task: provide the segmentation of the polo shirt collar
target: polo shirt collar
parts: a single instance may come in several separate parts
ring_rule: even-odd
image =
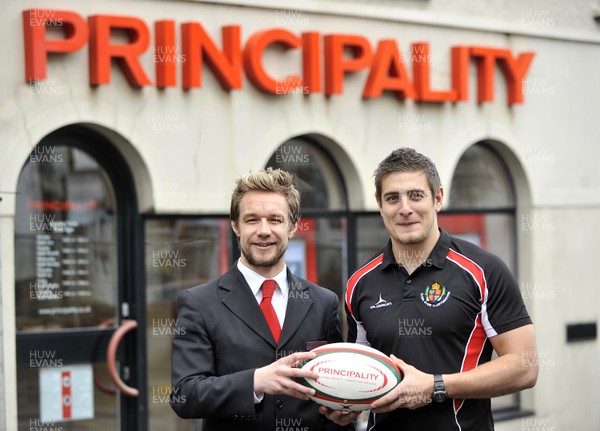
[[[443,268],[450,245],[451,241],[451,237],[447,232],[440,228],[440,236],[429,256],[427,259],[430,263],[432,265],[439,268]],[[383,252],[384,254],[381,269],[385,269],[391,265],[397,265],[396,259],[393,252],[391,238],[387,244]]]
[[[389,239],[387,244],[384,250],[384,255],[381,267],[382,270],[386,269],[389,266],[393,265],[397,265],[397,263],[393,252],[391,239]]]
[[[451,236],[447,232],[440,228],[440,236],[429,257],[433,266],[435,266],[439,268],[443,268],[451,243]]]

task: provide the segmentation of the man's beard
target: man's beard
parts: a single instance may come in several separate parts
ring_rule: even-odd
[[[419,244],[423,242],[424,242],[427,237],[427,233],[422,233],[418,235],[418,236],[406,238],[398,238],[397,240],[400,244],[405,245],[410,245]]]
[[[246,253],[244,249],[240,250],[248,262],[250,264],[256,267],[270,267],[274,266],[279,262],[286,252],[287,248],[282,248],[278,253],[273,256],[273,258],[260,260],[254,256],[252,252]]]

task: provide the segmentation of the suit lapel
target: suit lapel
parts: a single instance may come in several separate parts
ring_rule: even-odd
[[[281,335],[279,342],[279,346],[283,346],[286,342],[290,340],[304,320],[313,303],[310,297],[308,284],[293,275],[288,268],[287,274],[288,284],[288,300],[285,319]]]
[[[220,297],[224,305],[253,331],[275,348],[276,346],[272,335],[260,308],[250,288],[242,275],[236,267],[233,267],[219,279]]]

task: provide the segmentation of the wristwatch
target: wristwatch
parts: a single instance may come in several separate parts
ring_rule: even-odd
[[[434,374],[434,388],[432,396],[433,401],[440,403],[445,401],[447,398],[447,394],[443,379],[441,374]]]

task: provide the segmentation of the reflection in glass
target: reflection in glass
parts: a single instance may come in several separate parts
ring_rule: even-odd
[[[295,184],[301,195],[301,203],[303,211],[312,210],[334,210],[347,208],[340,176],[335,166],[323,151],[311,141],[305,138],[299,137],[288,140],[278,147],[267,163],[267,167],[279,168],[293,174],[295,178]]]
[[[40,389],[39,368],[21,364],[17,365],[17,380],[19,384],[17,399],[19,408],[18,419],[18,431],[45,430],[76,431],[114,430],[119,428],[116,404],[117,396],[111,389],[113,389],[106,365],[103,361],[102,363],[93,363],[94,381],[93,395],[94,401],[94,419],[67,421],[44,420],[40,419]],[[62,359],[55,359],[56,362]]]
[[[164,430],[193,431],[196,421],[179,419],[169,405],[169,397],[171,386],[171,344],[175,329],[177,296],[182,290],[207,282],[228,270],[231,262],[231,230],[228,218],[217,218],[148,220],[145,225],[146,237],[146,275],[147,285],[146,300],[147,310],[148,394],[150,430]]]
[[[290,242],[290,246],[286,255],[286,263],[292,272],[296,275],[335,292],[339,298],[343,298],[345,275],[347,271],[344,255],[347,245],[347,236],[345,222],[345,218],[337,217],[303,217],[300,221],[295,236]],[[294,253],[295,247],[301,250],[303,255]],[[340,306],[344,305],[340,301]]]
[[[35,148],[20,175],[17,190],[15,225],[15,246],[16,260],[15,277],[16,325],[18,331],[92,327],[108,322],[114,317],[117,298],[117,277],[118,273],[116,237],[115,196],[110,182],[104,170],[87,153],[75,148],[64,146],[40,146]]]
[[[515,200],[511,176],[503,162],[490,148],[483,144],[475,144],[465,151],[456,167],[452,180],[449,207],[453,209],[481,209],[514,208]]]
[[[359,216],[356,219],[357,232],[356,233],[357,238],[356,251],[356,260],[358,267],[353,269],[354,271],[374,257],[376,253],[385,247],[390,238],[384,226],[381,216],[377,212],[369,215]]]

